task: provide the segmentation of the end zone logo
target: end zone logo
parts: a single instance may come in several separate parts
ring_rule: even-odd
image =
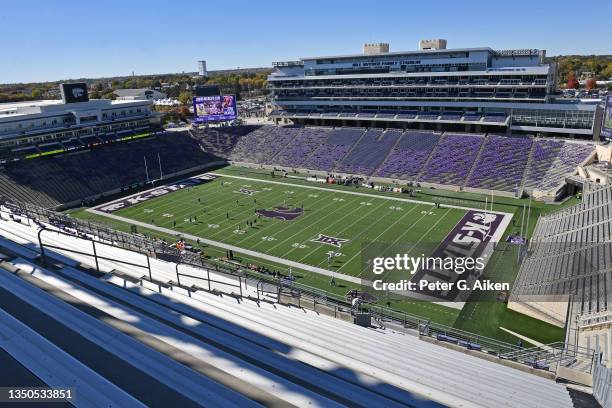
[[[338,248],[342,247],[342,244],[348,242],[348,239],[344,239],[335,237],[328,236],[321,234],[319,234],[317,238],[314,238],[310,240],[310,242],[314,242],[321,243],[329,245],[331,245]]]
[[[127,208],[160,196],[168,194],[172,192],[196,186],[216,179],[218,177],[208,174],[203,175],[187,179],[186,179],[141,193],[114,201],[96,208],[96,210],[108,213],[112,213],[121,209]]]

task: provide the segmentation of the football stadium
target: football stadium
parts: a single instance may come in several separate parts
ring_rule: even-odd
[[[239,97],[210,87],[190,99],[190,123],[170,127],[151,99],[135,97],[93,98],[88,82],[68,81],[60,85],[57,99],[0,103],[0,388],[0,404],[48,401],[46,406],[369,407],[610,407],[612,403],[612,237],[612,94],[592,99],[559,98],[558,66],[540,49],[447,48],[447,40],[422,40],[417,51],[391,51],[388,43],[364,44],[362,53],[311,57],[271,63],[265,119],[240,121]]]

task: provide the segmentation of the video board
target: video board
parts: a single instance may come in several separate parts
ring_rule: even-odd
[[[236,100],[235,95],[216,95],[214,96],[197,96],[193,98],[194,117],[196,122],[205,122],[228,121],[235,120],[237,117]]]

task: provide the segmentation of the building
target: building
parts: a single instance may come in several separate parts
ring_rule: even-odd
[[[447,41],[444,39],[432,39],[428,40],[420,40],[419,45],[419,49],[421,50],[442,49],[446,49],[447,45]]]
[[[83,87],[78,87],[73,84],[62,84],[67,88],[62,93],[64,100],[47,100],[0,104],[0,158],[4,159],[48,151],[70,146],[74,147],[112,140],[129,133],[142,132],[159,127],[159,115],[151,110],[152,102],[148,100],[89,100],[86,92],[82,92]]]
[[[113,93],[117,96],[117,100],[152,100],[167,99],[167,94],[154,90],[145,88],[140,88],[138,89],[118,89]]]
[[[513,50],[494,50],[487,47],[478,48],[446,49],[446,40],[427,40],[420,43],[421,51],[388,52],[388,45],[376,47],[366,43],[363,54],[354,54],[303,58],[297,61],[273,62],[275,71],[267,78],[274,108],[270,116],[277,121],[290,120],[299,124],[392,127],[472,132],[520,133],[593,139],[594,117],[598,101],[557,100],[556,76],[557,64],[544,62],[545,51],[535,49]]]
[[[389,51],[389,44],[387,43],[367,43],[363,45],[363,53],[367,55],[371,55],[384,53],[388,53]]]
[[[199,60],[198,63],[198,75],[201,76],[207,77],[208,75],[206,64],[206,61],[204,60]]]

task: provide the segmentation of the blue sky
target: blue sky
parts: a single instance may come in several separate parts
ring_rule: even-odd
[[[497,49],[520,48],[546,48],[548,55],[571,54],[612,54],[612,0],[552,1],[545,0],[479,1],[413,1],[359,0],[259,1],[237,0],[213,1],[102,0],[98,1],[71,1],[21,0],[2,3],[0,11],[0,36],[2,40],[0,66],[0,83],[7,83],[121,75],[196,71],[197,59],[206,59],[209,70],[242,67],[270,66],[271,62],[309,56],[360,52],[362,42],[390,42],[392,51],[415,49],[420,38],[446,38],[449,48],[487,46]]]

